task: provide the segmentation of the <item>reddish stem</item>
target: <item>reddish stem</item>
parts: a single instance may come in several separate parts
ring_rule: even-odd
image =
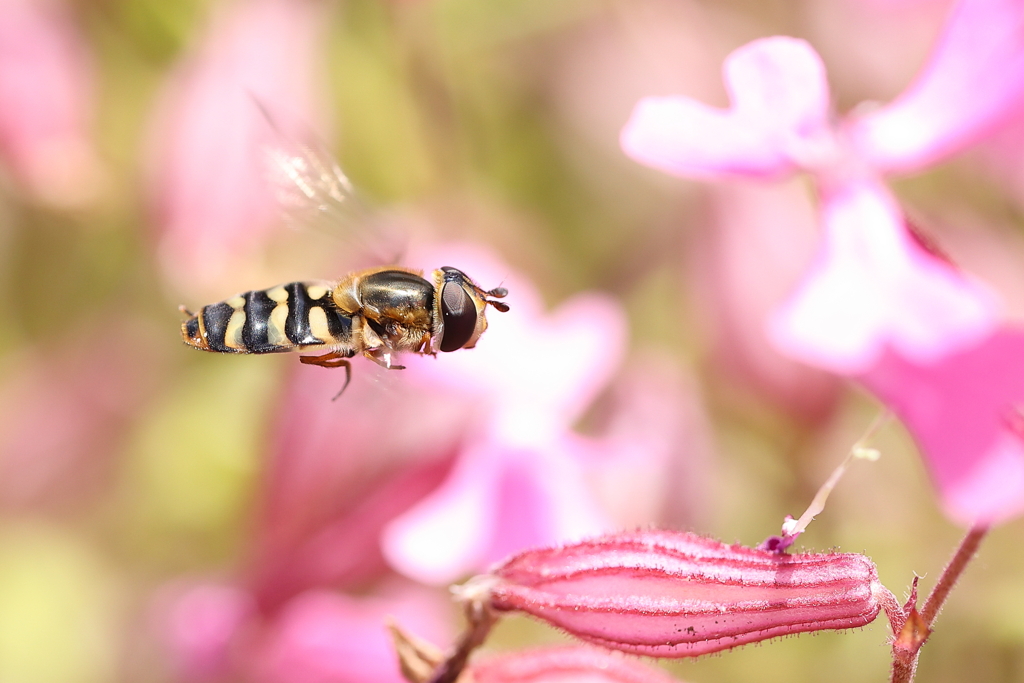
[[[902,628],[906,618],[904,608],[899,603],[894,594],[882,585],[878,591],[879,600],[886,615],[889,621],[894,638]]]
[[[466,630],[460,638],[453,650],[435,671],[429,683],[454,683],[458,679],[466,665],[470,654],[485,641],[492,627],[497,620],[497,616],[486,604],[479,602],[466,602],[465,609],[468,625]]]
[[[927,599],[921,611],[921,615],[928,627],[932,626],[948,595],[968,564],[976,554],[981,541],[989,530],[987,526],[976,526],[969,531],[941,575],[936,585]]]
[[[920,612],[916,607],[916,577],[912,596],[895,620],[887,608],[894,635],[893,646],[893,662],[891,683],[912,683],[916,671],[920,649],[929,637],[938,614],[952,589],[976,553],[981,541],[988,532],[988,527],[979,525],[969,530],[944,570]]]

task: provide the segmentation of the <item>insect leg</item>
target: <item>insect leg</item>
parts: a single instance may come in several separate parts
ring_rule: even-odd
[[[345,383],[341,389],[332,399],[332,401],[337,400],[346,390],[351,380],[351,364],[347,357],[341,355],[336,352],[332,352],[319,356],[299,356],[300,363],[329,368],[343,367],[345,369],[346,377]]]

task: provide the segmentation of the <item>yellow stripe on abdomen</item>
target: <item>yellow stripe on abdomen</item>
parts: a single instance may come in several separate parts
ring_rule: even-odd
[[[272,311],[269,317],[267,327],[267,339],[269,344],[277,346],[287,346],[291,344],[290,340],[286,336],[285,330],[289,309],[287,303],[279,303]]]
[[[246,350],[247,348],[243,339],[243,329],[246,319],[246,313],[242,310],[235,310],[232,314],[230,318],[225,332],[224,343],[228,347],[239,350]]]

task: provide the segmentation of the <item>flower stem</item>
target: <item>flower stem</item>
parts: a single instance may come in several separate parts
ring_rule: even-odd
[[[496,614],[485,603],[478,601],[466,601],[464,605],[468,626],[451,652],[435,671],[428,683],[454,683],[458,679],[466,665],[470,654],[483,643],[498,618]]]
[[[980,543],[989,530],[987,526],[978,525],[969,530],[952,558],[943,571],[936,585],[927,599],[921,611],[922,617],[930,629],[934,622],[949,593],[968,564],[977,552]]]
[[[919,612],[916,607],[916,579],[911,597],[902,610],[901,623],[890,615],[894,638],[892,648],[893,652],[892,683],[912,683],[916,671],[920,649],[929,637],[938,614],[953,587],[977,552],[980,543],[988,531],[988,526],[978,525],[969,530],[949,562],[943,570],[938,581]]]

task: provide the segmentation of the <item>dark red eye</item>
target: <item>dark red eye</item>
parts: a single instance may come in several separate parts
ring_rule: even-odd
[[[471,338],[476,328],[477,314],[473,299],[458,282],[448,282],[443,285],[441,296],[441,309],[444,328],[439,349],[443,352],[450,352],[462,348]]]

